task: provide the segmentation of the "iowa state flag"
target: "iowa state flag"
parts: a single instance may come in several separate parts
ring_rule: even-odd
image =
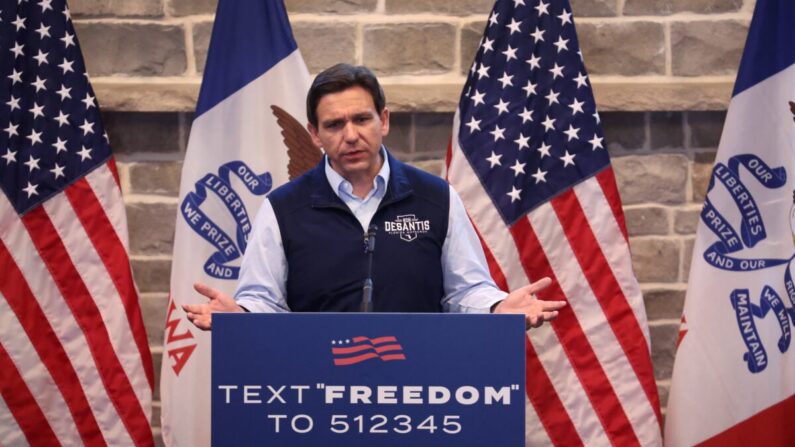
[[[201,446],[210,444],[210,333],[195,328],[187,319],[180,305],[207,302],[191,288],[194,282],[202,282],[231,294],[236,286],[241,258],[248,240],[254,218],[266,194],[288,179],[288,166],[294,159],[288,156],[282,134],[294,135],[283,129],[283,121],[291,121],[293,131],[306,121],[304,103],[310,83],[310,77],[292,34],[282,0],[221,0],[218,7],[205,71],[182,173],[172,266],[169,309],[166,318],[160,387],[162,403],[162,431],[165,444],[171,446]]]
[[[795,208],[793,204],[795,145],[795,125],[791,101],[795,99],[795,3],[790,0],[758,0],[708,189],[695,244],[666,420],[665,439],[667,445],[795,445],[795,432],[791,427],[795,413],[795,349],[791,342],[795,293],[792,262],[795,251]]]

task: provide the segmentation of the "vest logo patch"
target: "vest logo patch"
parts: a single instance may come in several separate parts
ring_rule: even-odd
[[[400,239],[409,242],[413,241],[417,238],[419,234],[424,234],[430,231],[430,220],[420,220],[413,214],[409,214],[405,215],[399,215],[392,221],[384,221],[384,230],[387,234],[394,235],[399,235]]]

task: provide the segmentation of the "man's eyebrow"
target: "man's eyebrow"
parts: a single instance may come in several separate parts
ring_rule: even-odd
[[[355,120],[372,118],[374,114],[370,111],[363,111],[361,112],[355,113],[347,117],[341,117],[328,119],[320,122],[321,126],[327,127],[342,123],[343,123],[349,119]]]
[[[336,119],[332,119],[326,120],[321,122],[321,125],[326,127],[341,123],[345,121],[343,118],[334,118]]]

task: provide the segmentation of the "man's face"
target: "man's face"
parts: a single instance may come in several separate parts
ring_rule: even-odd
[[[386,108],[379,114],[376,110],[372,97],[364,88],[356,86],[340,92],[325,95],[320,100],[316,109],[318,123],[317,128],[309,123],[308,128],[315,144],[324,149],[329,158],[332,168],[348,181],[364,180],[371,181],[379,171],[382,163],[379,151],[384,137],[389,133],[389,113]]]

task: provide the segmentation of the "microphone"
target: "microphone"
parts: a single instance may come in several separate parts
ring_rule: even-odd
[[[364,251],[368,258],[367,275],[366,279],[364,280],[362,292],[362,300],[360,306],[360,312],[373,312],[372,291],[373,287],[372,272],[372,267],[373,255],[375,247],[375,234],[378,229],[376,225],[371,224],[364,234]]]

